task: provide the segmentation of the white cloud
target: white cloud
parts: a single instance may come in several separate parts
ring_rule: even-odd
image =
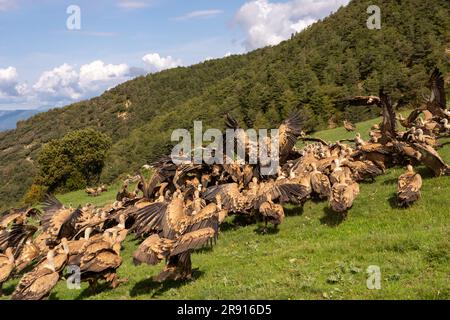
[[[100,60],[96,60],[78,67],[65,63],[50,70],[44,71],[33,85],[29,86],[25,83],[19,83],[17,70],[13,67],[0,69],[0,109],[14,109],[20,105],[30,106],[30,108],[46,104],[60,106],[84,99],[88,99],[101,94],[105,91],[133,78],[147,73],[148,71],[138,67],[131,67],[127,64],[107,64]],[[154,68],[163,69],[172,67],[180,64],[180,62],[169,57],[165,58],[160,58],[158,54],[160,61],[154,60]],[[149,55],[146,60],[152,62]]]
[[[135,72],[135,68],[131,68],[126,64],[105,64],[102,60],[97,60],[81,66],[79,70],[68,64],[64,64],[58,67],[43,73],[39,79],[33,86],[33,93],[46,101],[65,103],[70,101],[88,98],[94,95],[100,94],[104,91],[118,84],[131,79]]]
[[[146,0],[148,1],[142,0],[143,1],[125,0],[120,0],[117,4],[118,7],[125,9],[139,9],[147,7],[151,4],[151,1]]]
[[[187,20],[197,18],[204,18],[216,16],[223,13],[223,10],[213,9],[209,10],[202,10],[190,12],[182,16],[174,18],[174,20]]]
[[[288,39],[292,33],[299,32],[319,19],[323,18],[343,5],[348,4],[349,0],[293,0],[282,3],[273,3],[268,0],[253,0],[243,5],[238,11],[235,17],[236,23],[244,30],[246,37],[243,44],[247,50],[251,50],[269,45],[275,45],[286,39]]]
[[[79,79],[79,84],[83,91],[84,90],[95,91],[105,86],[105,84],[121,82],[127,80],[129,76],[130,72],[130,67],[125,64],[112,65],[114,64],[106,64],[99,60],[97,60],[89,64],[84,65],[80,68]]]
[[[172,58],[171,56],[163,57],[162,57],[157,53],[151,53],[146,55],[142,58],[147,68],[150,72],[157,72],[168,69],[174,68],[182,65],[182,64],[181,60]]]
[[[17,5],[18,0],[0,0],[0,11],[6,11],[15,8]]]
[[[0,98],[15,97],[19,95],[19,90],[21,90],[21,88],[18,84],[18,74],[16,68],[10,66],[10,67],[2,69],[0,69]]]
[[[77,71],[70,65],[64,64],[60,66],[48,71],[43,72],[43,73],[39,79],[33,86],[33,90],[38,94],[50,100],[71,99],[73,100],[81,98],[82,94],[78,82],[79,77]]]

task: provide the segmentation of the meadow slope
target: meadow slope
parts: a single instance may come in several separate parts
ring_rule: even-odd
[[[162,269],[162,264],[154,267],[144,266],[135,267],[132,263],[132,255],[138,244],[130,236],[124,244],[123,263],[117,274],[130,280],[113,291],[103,285],[97,294],[92,294],[84,283],[81,290],[68,290],[64,281],[59,282],[50,299],[450,299],[450,211],[450,177],[433,178],[426,168],[418,167],[424,179],[422,199],[410,209],[396,208],[395,197],[397,178],[405,169],[397,168],[389,170],[387,174],[377,178],[375,183],[361,183],[361,193],[344,221],[327,209],[327,203],[307,202],[303,208],[287,207],[288,216],[277,233],[259,234],[257,224],[248,225],[231,218],[223,226],[216,246],[211,250],[203,250],[192,255],[193,265],[199,269],[195,274],[195,280],[189,282],[156,284],[150,279]],[[59,196],[64,203],[74,205],[95,201],[95,204],[101,205],[113,200],[115,192],[112,187],[109,192],[97,198],[89,198],[81,191]],[[382,275],[381,290],[369,290],[366,285],[367,276],[366,271],[370,265],[380,266]],[[321,132],[316,135],[328,141],[354,136],[341,128]],[[450,139],[443,139],[444,147],[439,150],[445,161],[450,162]],[[357,130],[366,133],[378,119],[357,124]],[[6,293],[10,294],[18,280],[9,281],[4,287]]]

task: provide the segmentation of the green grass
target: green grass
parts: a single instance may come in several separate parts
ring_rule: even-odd
[[[64,281],[60,282],[51,297],[55,299],[450,299],[450,177],[433,178],[425,168],[419,168],[424,178],[422,199],[409,209],[395,208],[395,196],[397,179],[404,169],[395,167],[385,175],[377,178],[375,183],[361,183],[361,193],[344,221],[339,219],[327,209],[327,203],[307,202],[303,209],[290,207],[286,209],[288,216],[277,233],[262,235],[257,232],[258,225],[242,225],[231,219],[222,228],[217,245],[211,250],[204,250],[193,255],[193,265],[200,269],[195,274],[195,280],[190,282],[155,284],[150,279],[162,269],[163,264],[153,267],[132,265],[132,255],[138,244],[130,237],[124,244],[123,262],[118,275],[130,281],[113,290],[107,288],[91,296],[84,283],[81,290],[68,290]],[[89,198],[82,191],[60,196],[60,200],[73,205],[88,202],[100,204],[113,200],[115,189],[97,198]],[[367,276],[366,271],[371,264],[381,268],[381,290],[369,290],[366,285]],[[341,128],[320,132],[315,135],[327,140],[332,140],[354,137]],[[365,134],[378,119],[357,124],[357,130]],[[438,151],[450,163],[450,139],[441,141],[448,144]],[[4,285],[6,292],[12,292],[16,279]]]

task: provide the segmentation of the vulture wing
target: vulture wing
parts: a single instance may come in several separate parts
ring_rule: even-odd
[[[76,234],[77,230],[76,226],[83,214],[83,213],[80,207],[73,212],[65,218],[64,222],[62,224],[58,234],[58,239],[60,239],[65,238],[70,239]]]
[[[47,213],[52,212],[52,213],[62,209],[64,208],[63,204],[53,195],[49,194],[48,193],[45,197],[44,201],[42,203],[43,210]]]
[[[258,191],[258,194],[254,202],[254,206],[257,210],[266,201],[269,196],[271,200],[275,200],[279,199],[284,202],[288,202],[297,203],[306,196],[306,193],[310,194],[309,193],[304,186],[294,181],[287,179],[280,179],[282,180],[273,181],[269,182],[262,188]]]
[[[396,136],[396,117],[394,109],[392,103],[391,97],[388,95],[381,88],[380,93],[381,103],[383,111],[383,120],[382,131],[383,135],[387,138],[394,139]]]
[[[345,102],[347,104],[355,106],[372,105],[379,105],[381,101],[381,99],[379,97],[375,96],[356,96],[354,97],[348,98],[341,101],[341,102]]]
[[[436,176],[444,175],[448,167],[440,156],[431,146],[425,144],[415,143],[413,145],[416,150],[421,153],[420,161],[427,167],[434,172]]]
[[[238,122],[231,114],[227,113],[226,115],[225,124],[227,129],[238,129],[240,128]]]
[[[435,68],[430,78],[428,86],[431,90],[431,97],[430,101],[433,106],[431,112],[436,115],[434,108],[435,109],[446,109],[446,97],[444,87],[445,83],[444,82],[444,78],[442,74],[438,68]]]
[[[161,237],[157,234],[153,234],[144,241],[139,247],[136,251],[133,256],[133,263],[136,265],[140,265],[141,263],[145,263],[151,265],[156,265],[162,260],[168,257],[170,251],[174,245],[174,240],[169,240]]]
[[[223,207],[228,210],[233,211],[236,209],[241,197],[242,197],[238,184],[234,183],[227,183],[229,184],[224,184],[210,187],[203,193],[202,197],[206,200],[211,202],[215,201],[216,195],[220,195],[222,202]]]
[[[190,250],[193,250],[201,248],[207,245],[211,245],[217,234],[215,230],[211,228],[204,228],[199,230],[190,232],[183,235],[176,243],[174,247],[170,253],[170,256],[174,256]]]
[[[412,111],[409,115],[407,119],[408,124],[413,124],[422,112],[422,110],[420,109],[416,109]]]
[[[37,228],[33,226],[27,225],[13,225],[12,229],[8,232],[2,233],[0,236],[0,249],[5,250],[9,247],[14,248],[14,254],[17,259],[21,251],[27,240],[35,234],[37,230]]]
[[[145,234],[153,232],[159,232],[163,230],[163,224],[167,207],[166,203],[156,202],[140,209],[134,214],[135,222],[133,226],[130,231],[135,231],[138,236],[142,236]]]
[[[280,163],[283,164],[288,157],[290,152],[297,142],[297,138],[301,135],[301,130],[300,125],[301,127],[300,112],[296,112],[293,114],[280,125],[279,130],[279,147]]]
[[[217,207],[215,203],[211,203],[205,207],[196,214],[192,216],[186,216],[185,219],[181,220],[180,223],[182,226],[183,234],[192,232],[206,228],[210,228],[214,230],[217,236],[219,223],[218,218],[218,214]]]
[[[59,280],[59,274],[50,270],[47,268],[43,268],[24,275],[20,281],[13,294],[12,297],[13,300],[40,300],[49,294],[56,285]]]
[[[92,259],[87,262],[81,264],[81,272],[84,273],[91,272],[95,273],[99,273],[109,269],[116,269],[120,266],[122,262],[122,258],[118,255],[111,249],[105,249],[96,253],[96,254]]]

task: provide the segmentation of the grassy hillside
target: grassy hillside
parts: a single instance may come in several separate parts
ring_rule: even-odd
[[[275,125],[295,108],[302,110],[304,128],[317,130],[327,127],[328,121],[339,123],[344,117],[356,121],[373,118],[377,111],[370,108],[351,109],[335,102],[346,96],[367,93],[376,93],[382,85],[403,105],[417,103],[430,70],[437,64],[444,72],[450,70],[444,49],[450,42],[450,3],[446,0],[398,0],[352,0],[348,6],[277,46],[260,49],[247,54],[209,61],[187,68],[179,68],[138,78],[113,88],[99,97],[37,115],[29,120],[20,122],[16,130],[0,133],[0,208],[12,206],[20,199],[32,183],[37,171],[36,158],[42,144],[76,129],[91,127],[109,135],[114,144],[108,155],[101,179],[105,182],[111,182],[124,173],[129,173],[166,152],[170,146],[170,134],[174,128],[191,128],[193,120],[204,120],[208,126],[222,128],[222,114],[230,110],[245,126],[266,127]],[[379,5],[382,11],[383,23],[381,31],[366,29],[367,7],[373,4]]]
[[[395,197],[397,178],[405,169],[395,168],[372,183],[361,184],[361,192],[344,222],[328,210],[326,203],[307,202],[303,209],[291,207],[287,208],[288,216],[278,233],[264,235],[258,234],[258,225],[245,225],[233,219],[222,225],[217,245],[211,250],[204,250],[193,255],[193,266],[200,269],[195,274],[196,279],[190,282],[157,284],[151,281],[151,277],[158,274],[163,266],[132,266],[132,255],[138,244],[130,236],[124,244],[123,263],[118,274],[130,280],[113,291],[104,287],[96,294],[91,294],[84,283],[81,290],[68,290],[62,280],[52,295],[51,299],[450,299],[450,278],[448,273],[450,266],[450,221],[449,217],[450,199],[448,191],[450,187],[450,177],[433,178],[425,168],[418,168],[424,179],[421,200],[409,209],[398,209],[395,205]],[[368,290],[366,286],[366,268],[371,265],[380,266],[382,275],[381,290]],[[65,203],[75,205],[94,201],[80,191],[58,197]],[[334,140],[350,137],[342,127],[317,133],[324,140]],[[446,161],[450,163],[450,139],[446,139],[440,153]],[[378,119],[357,124],[357,130],[365,134],[373,123],[379,123]],[[114,198],[114,192],[110,191],[101,198],[94,198],[95,203],[102,204]],[[17,280],[12,280],[4,286],[7,293],[11,293]]]

